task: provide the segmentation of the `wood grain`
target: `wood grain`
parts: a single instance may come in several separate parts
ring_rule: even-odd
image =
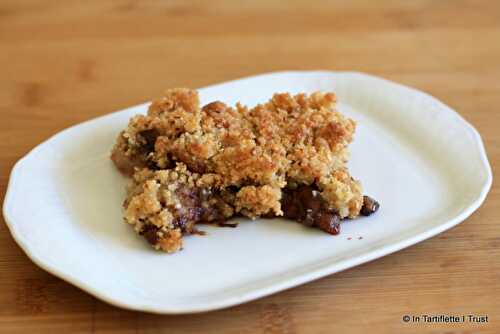
[[[358,70],[378,75],[427,91],[453,107],[477,127],[483,137],[496,178],[500,177],[500,2],[472,0],[373,1],[369,0],[320,2],[299,0],[287,2],[262,0],[249,2],[228,1],[29,1],[3,0],[0,4],[0,194],[2,202],[12,165],[33,147],[53,134],[73,124],[151,99],[168,87],[184,86],[196,87],[258,73],[289,69]],[[16,245],[4,224],[0,224],[0,333],[314,333],[500,333],[500,188],[495,182],[485,204],[464,223],[434,238],[384,258],[254,302],[220,311],[191,316],[160,316],[122,310],[104,303],[36,267]],[[489,316],[488,324],[406,324],[401,320],[404,314],[485,314]]]

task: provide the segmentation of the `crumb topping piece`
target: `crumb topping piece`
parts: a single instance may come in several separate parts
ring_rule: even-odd
[[[126,129],[119,134],[111,156],[117,168],[133,179],[125,204],[125,219],[156,248],[172,253],[182,247],[182,235],[196,232],[194,225],[201,222],[221,222],[236,214],[253,218],[261,216],[270,217],[284,215],[332,233],[337,229],[339,220],[346,217],[355,218],[369,203],[363,198],[361,184],[351,177],[346,167],[348,156],[347,146],[352,141],[356,123],[336,110],[336,96],[332,93],[298,94],[294,96],[287,93],[276,94],[267,102],[251,108],[237,104],[234,108],[216,100],[200,108],[198,92],[188,89],[171,89],[151,104],[146,115],[132,117]],[[300,205],[295,198],[302,198],[307,193],[313,194],[317,201],[308,201],[312,206],[295,215],[291,204]],[[313,210],[312,216],[307,212]]]

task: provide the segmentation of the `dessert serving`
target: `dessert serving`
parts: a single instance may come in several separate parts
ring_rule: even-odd
[[[119,134],[110,157],[120,171],[132,179],[124,205],[124,219],[155,248],[170,253],[182,249],[182,235],[200,233],[195,226],[201,223],[231,225],[224,222],[235,216],[258,218],[285,217],[332,234],[339,233],[341,220],[354,218],[360,215],[369,215],[377,210],[379,205],[375,200],[363,195],[360,183],[349,175],[346,165],[348,158],[348,145],[353,139],[356,123],[336,110],[336,98],[333,93],[291,94],[276,94],[266,103],[250,108],[237,104],[234,108],[216,100],[200,108],[197,91],[186,89],[171,89],[150,105],[147,115],[137,115],[131,119],[127,128]]]

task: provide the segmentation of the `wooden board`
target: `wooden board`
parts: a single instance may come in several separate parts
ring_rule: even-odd
[[[167,88],[181,86],[196,87],[262,72],[291,69],[358,70],[385,77],[429,92],[457,110],[479,130],[483,137],[496,178],[500,177],[500,1],[373,1],[369,0],[316,2],[312,1],[230,1],[30,1],[2,0],[0,4],[0,195],[3,200],[10,170],[15,162],[33,147],[53,134],[73,124],[151,99]],[[225,310],[192,316],[160,316],[122,310],[104,303],[36,267],[14,242],[4,224],[0,222],[0,333],[11,333],[387,333],[500,333],[500,187],[495,182],[485,204],[463,224],[430,240],[381,259],[257,301]],[[488,315],[489,323],[406,323],[401,319],[407,314]]]

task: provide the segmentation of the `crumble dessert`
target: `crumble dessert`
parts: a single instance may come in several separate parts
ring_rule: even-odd
[[[248,108],[239,104],[232,108],[219,100],[200,107],[197,91],[188,89],[171,89],[162,97],[152,102],[146,115],[137,115],[131,119],[126,129],[119,134],[111,158],[119,170],[132,178],[125,203],[125,221],[129,223],[156,248],[173,253],[182,247],[182,235],[199,233],[194,226],[199,223],[221,223],[236,215],[254,218],[283,216],[334,234],[338,233],[342,219],[372,214],[380,206],[375,200],[363,195],[360,183],[351,177],[346,166],[348,155],[347,147],[353,138],[356,123],[335,110],[336,97],[333,93],[291,94],[275,94],[267,103]]]

